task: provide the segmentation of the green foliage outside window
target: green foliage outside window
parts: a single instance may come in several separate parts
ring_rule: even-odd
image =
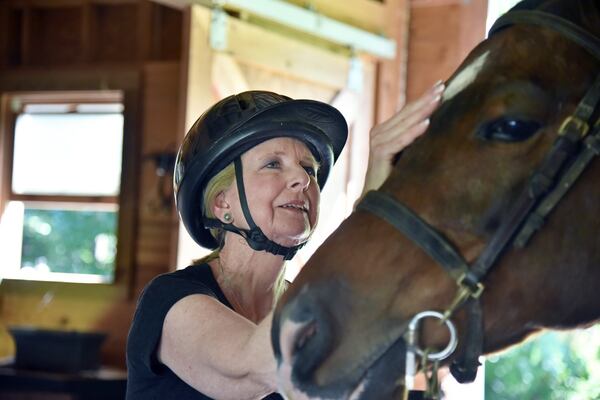
[[[485,400],[524,400],[585,400],[600,399],[600,324],[588,329],[568,332],[546,332],[528,341],[501,354],[488,357],[485,366]]]
[[[21,262],[23,268],[32,268],[54,272],[86,274],[99,275],[112,281],[114,273],[114,264],[116,252],[116,242],[117,212],[79,211],[57,210],[26,209],[24,219],[22,255]]]

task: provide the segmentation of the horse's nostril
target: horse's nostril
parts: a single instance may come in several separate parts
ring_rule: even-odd
[[[333,334],[326,310],[312,292],[305,292],[282,308],[279,320],[279,340],[282,362],[290,366],[294,377],[299,381],[308,381],[312,374],[329,352],[331,348]]]
[[[304,326],[300,329],[295,339],[294,350],[294,354],[302,350],[310,339],[317,333],[317,323],[313,320],[309,322]]]
[[[303,352],[310,341],[310,339],[314,337],[317,331],[317,324],[315,320],[313,319],[301,322],[288,319],[283,321],[280,338],[282,347],[282,353],[284,360],[290,364],[294,362],[297,356]]]

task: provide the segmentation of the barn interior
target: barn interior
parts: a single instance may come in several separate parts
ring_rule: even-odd
[[[172,178],[175,154],[187,130],[207,107],[228,95],[251,89],[271,90],[296,98],[312,98],[332,104],[344,114],[350,127],[349,141],[323,196],[320,225],[314,241],[295,257],[289,268],[291,279],[318,245],[350,213],[364,181],[370,127],[384,121],[439,80],[447,80],[469,51],[486,36],[487,0],[264,0],[248,2],[237,0],[5,0],[0,3],[0,354],[2,363],[0,399],[39,399],[122,398],[125,381],[125,346],[137,299],[145,286],[153,277],[185,266],[208,252],[194,244],[179,221],[173,199]],[[21,375],[9,366],[14,362],[19,332],[26,336],[31,330],[100,334],[96,372],[81,379],[76,373]],[[81,139],[51,130],[44,133],[34,127],[54,125],[55,117],[75,120],[101,128]],[[67,357],[51,350],[62,339],[54,337],[32,352],[46,352],[45,361]]]

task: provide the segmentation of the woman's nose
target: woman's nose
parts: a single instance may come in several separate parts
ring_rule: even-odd
[[[307,190],[311,182],[311,178],[307,171],[301,166],[294,169],[291,173],[289,184],[289,188],[303,191]]]

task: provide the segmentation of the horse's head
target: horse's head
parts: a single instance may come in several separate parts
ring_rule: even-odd
[[[448,82],[442,103],[432,118],[428,133],[403,154],[382,190],[406,206],[448,240],[469,264],[476,260],[512,211],[533,172],[547,157],[567,116],[571,115],[600,71],[600,61],[581,45],[553,27],[541,27],[534,23],[519,23],[499,31],[475,48]],[[282,392],[292,398],[392,398],[402,391],[406,344],[404,338],[410,318],[423,310],[446,310],[457,292],[457,282],[412,240],[372,213],[360,210],[352,214],[316,252],[277,307],[273,325],[273,345],[278,358]],[[600,318],[600,300],[593,294],[600,275],[599,227],[600,197],[600,161],[594,161],[549,216],[543,229],[535,235],[524,249],[508,248],[485,279],[486,290],[481,298],[484,315],[484,352],[494,351],[519,340],[542,326],[566,327]],[[568,19],[600,38],[600,9],[590,1],[549,1],[543,7]],[[425,323],[421,332],[422,346],[437,348],[447,346],[448,332],[437,325]],[[451,317],[459,331],[458,355],[464,348],[466,313],[461,309]]]

